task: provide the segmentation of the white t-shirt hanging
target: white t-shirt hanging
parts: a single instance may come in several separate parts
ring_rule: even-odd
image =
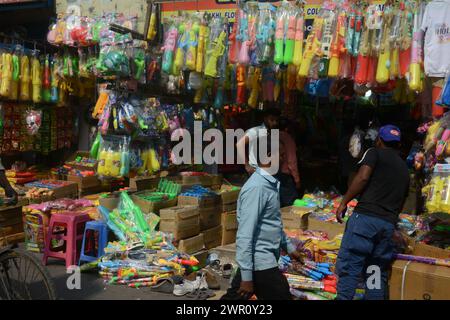
[[[427,4],[424,14],[421,29],[425,32],[424,49],[424,66],[425,72],[428,76],[437,77],[445,77],[446,71],[450,69],[450,0],[436,0]]]

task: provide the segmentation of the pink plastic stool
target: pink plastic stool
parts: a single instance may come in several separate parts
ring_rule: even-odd
[[[46,238],[45,239],[45,243],[43,259],[43,264],[47,265],[48,257],[66,260],[66,268],[72,265],[77,265],[80,253],[77,249],[77,243],[83,239],[84,228],[86,223],[91,220],[88,214],[73,212],[64,212],[66,213],[52,214],[50,219]],[[63,246],[52,249],[52,239],[61,240],[65,240],[65,251],[63,250]],[[55,232],[54,231],[55,226],[61,226],[65,228],[65,231]]]

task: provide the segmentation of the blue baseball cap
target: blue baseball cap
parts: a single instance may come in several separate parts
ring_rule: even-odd
[[[393,125],[385,125],[379,129],[379,136],[383,141],[390,142],[394,141],[396,142],[400,142],[401,138],[401,132],[399,128]]]

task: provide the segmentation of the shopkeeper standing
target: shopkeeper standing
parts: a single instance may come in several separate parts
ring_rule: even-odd
[[[7,178],[5,173],[5,169],[2,163],[0,157],[0,185],[5,191],[6,197],[10,198],[12,203],[17,203],[18,196],[16,192],[11,186]]]
[[[386,298],[387,279],[387,270],[392,259],[393,251],[392,238],[398,217],[408,193],[409,185],[409,173],[406,164],[399,155],[401,134],[399,129],[391,124],[380,128],[375,148],[368,149],[359,163],[359,169],[341,203],[336,213],[336,218],[341,223],[348,204],[356,196],[360,195],[358,204],[347,223],[337,261],[337,274],[339,278],[337,288],[337,300],[352,300],[362,275],[366,281],[365,290],[365,299],[370,300],[380,300]],[[368,287],[367,278],[373,274],[367,274],[365,269],[369,266],[377,266],[381,277],[378,288]]]

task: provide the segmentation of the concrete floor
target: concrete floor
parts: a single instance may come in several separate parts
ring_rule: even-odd
[[[69,300],[187,300],[187,298],[177,297],[171,294],[156,293],[147,288],[141,288],[137,289],[128,287],[123,285],[109,285],[104,282],[97,272],[81,273],[81,289],[68,289],[67,282],[71,274],[67,273],[65,268],[64,261],[50,258],[47,265],[47,269],[53,280],[58,299]],[[211,300],[219,299],[225,292],[230,281],[217,275],[216,276],[221,285],[221,290],[215,291],[216,295]],[[41,260],[42,254],[36,254],[36,256]],[[220,255],[220,248],[217,248]],[[224,260],[229,261],[228,257]],[[231,250],[227,249],[228,253]]]

